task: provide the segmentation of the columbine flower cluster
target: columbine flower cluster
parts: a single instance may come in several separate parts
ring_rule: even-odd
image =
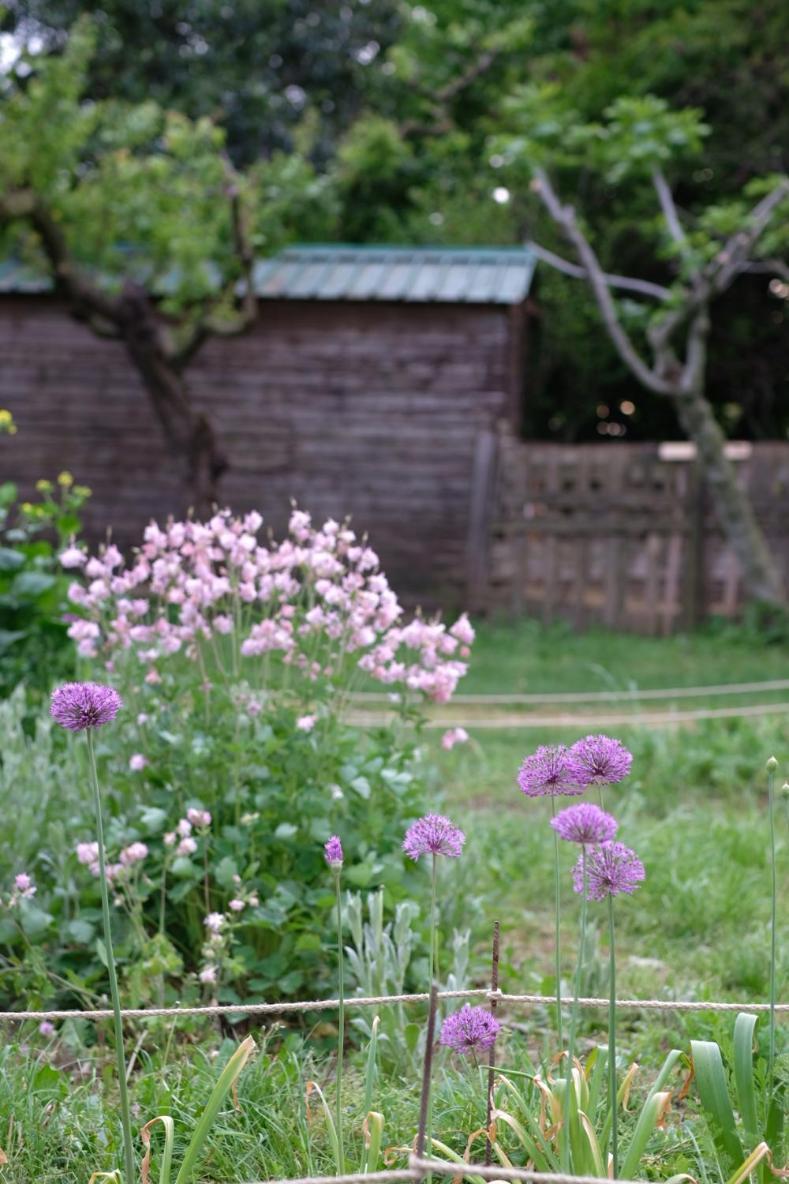
[[[135,841],[120,851],[118,862],[113,863],[107,862],[106,871],[108,881],[112,883],[127,874],[134,866],[143,862],[149,854],[149,850],[146,844],[140,841]],[[79,863],[87,867],[92,875],[97,879],[100,873],[99,860],[99,846],[97,841],[77,843],[75,851]]]
[[[27,900],[31,899],[35,896],[37,889],[32,878],[28,873],[22,872],[15,876],[13,889],[7,901],[7,908],[15,908],[21,900]]]
[[[207,937],[202,948],[203,964],[198,973],[198,980],[208,986],[218,984],[223,966],[229,965],[234,934],[240,920],[240,915],[245,909],[257,907],[260,903],[257,891],[244,889],[240,876],[236,874],[233,878],[235,896],[228,902],[228,912],[211,912],[203,919]]]
[[[188,808],[186,816],[180,819],[174,831],[165,833],[163,842],[168,847],[175,847],[175,854],[179,856],[190,856],[197,851],[197,842],[192,831],[197,831],[198,835],[203,836],[207,833],[212,821],[212,814],[207,810],[196,808]]]
[[[287,538],[278,543],[261,543],[257,536],[263,521],[257,512],[234,518],[229,510],[217,513],[207,522],[168,522],[164,529],[152,522],[145,530],[143,544],[128,567],[118,548],[110,544],[92,558],[70,547],[60,558],[65,567],[82,570],[83,580],[71,583],[68,597],[81,614],[68,628],[80,654],[112,661],[120,651],[131,653],[145,666],[148,683],[161,681],[160,665],[178,651],[196,659],[203,644],[231,634],[241,655],[251,658],[273,653],[312,680],[335,674],[346,655],[351,655],[361,669],[382,683],[401,686],[440,702],[448,701],[465,671],[474,632],[465,615],[450,626],[418,618],[402,623],[402,610],[380,567],[377,555],[346,526],[330,520],[316,530],[305,512],[293,510]]]

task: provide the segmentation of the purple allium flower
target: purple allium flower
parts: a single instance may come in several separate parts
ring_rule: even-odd
[[[343,850],[340,838],[333,834],[324,846],[325,856],[326,860],[330,867],[337,868],[342,866],[344,858]]]
[[[484,1007],[464,1005],[460,1010],[448,1016],[443,1022],[440,1035],[440,1043],[453,1049],[458,1052],[468,1054],[481,1050],[489,1050],[494,1043],[501,1025]]]
[[[618,826],[617,820],[595,804],[584,802],[566,808],[550,820],[550,824],[562,840],[585,845],[604,842],[613,839]]]
[[[120,696],[112,687],[92,682],[64,684],[52,693],[50,712],[53,719],[62,727],[76,732],[94,728],[112,722],[123,704]]]
[[[589,849],[586,855],[586,875],[587,899],[598,901],[610,896],[615,896],[621,893],[632,893],[645,878],[644,865],[632,850],[619,842],[606,841]],[[583,894],[583,859],[580,857],[573,870],[574,891]]]
[[[579,782],[569,763],[568,756],[569,750],[564,746],[541,746],[535,752],[524,759],[518,774],[518,785],[522,792],[530,797],[547,796],[575,796],[583,793],[585,782]]]
[[[466,835],[446,817],[438,814],[428,814],[415,822],[408,828],[402,846],[404,851],[412,859],[417,861],[424,854],[440,854],[452,857],[460,857]]]
[[[569,749],[568,764],[574,778],[581,784],[612,784],[620,781],[629,775],[633,758],[631,753],[619,740],[603,735],[590,735],[578,741]]]

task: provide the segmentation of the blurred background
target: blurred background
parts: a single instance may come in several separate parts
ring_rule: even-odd
[[[755,604],[783,606],[789,555],[789,372],[787,368],[789,11],[780,0],[560,0],[437,0],[427,5],[395,0],[241,0],[234,3],[31,0],[7,3],[0,14],[0,400],[18,431],[1,439],[3,473],[24,500],[64,468],[92,492],[79,509],[88,536],[134,545],[148,519],[221,505],[257,510],[279,531],[294,499],[315,516],[346,517],[370,535],[396,587],[408,600],[667,634]]]

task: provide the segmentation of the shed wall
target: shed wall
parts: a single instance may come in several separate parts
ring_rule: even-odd
[[[282,529],[292,497],[316,517],[351,515],[357,531],[368,531],[391,579],[402,592],[428,599],[463,594],[468,572],[468,536],[475,440],[513,412],[512,329],[517,323],[507,307],[293,302],[265,302],[259,323],[243,337],[209,342],[188,371],[194,401],[210,411],[231,466],[221,485],[222,501],[237,510],[258,508],[277,532]],[[85,523],[90,534],[101,537],[110,525],[120,543],[135,542],[149,518],[183,513],[187,507],[176,468],[165,450],[144,390],[119,343],[98,339],[51,297],[4,297],[0,303],[0,406],[12,411],[20,429],[17,437],[0,439],[3,478],[16,480],[28,494],[35,479],[67,468],[94,490]]]

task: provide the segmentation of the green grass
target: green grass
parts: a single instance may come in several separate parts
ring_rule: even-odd
[[[620,818],[620,838],[638,851],[647,868],[647,881],[632,898],[617,900],[620,995],[699,999],[767,999],[769,921],[765,760],[774,752],[780,763],[779,783],[789,772],[787,716],[753,720],[717,720],[651,730],[632,724],[613,730],[634,752],[633,774],[622,786],[605,790],[605,806]],[[471,742],[446,754],[435,731],[425,735],[434,774],[435,803],[465,827],[468,837],[465,855],[442,870],[445,941],[452,927],[472,929],[472,979],[485,983],[492,921],[502,922],[502,987],[509,991],[552,993],[552,845],[545,802],[526,800],[514,782],[521,758],[540,743],[571,742],[588,729],[571,726],[559,730],[473,729]],[[582,636],[525,622],[517,626],[483,624],[464,692],[604,690],[739,682],[789,676],[786,645],[760,645],[750,636],[729,629],[690,638],[648,639],[595,632]],[[52,1045],[30,1025],[0,1053],[0,1145],[10,1162],[0,1170],[2,1184],[85,1184],[92,1171],[119,1163],[119,1135],[110,1054],[83,1024]],[[225,1107],[198,1177],[206,1181],[245,1181],[333,1170],[322,1117],[305,1109],[305,1082],[313,1076],[332,1098],[333,1064],[324,1051],[334,1017],[303,1033],[277,1028],[263,1036],[264,1049],[241,1079],[238,1109]],[[214,1027],[185,1023],[167,1051],[167,1028],[129,1028],[129,1048],[141,1038],[131,1085],[138,1126],[159,1112],[181,1117],[180,1139],[187,1135],[231,1046]],[[639,1061],[646,1084],[671,1046],[687,1050],[691,1038],[729,1040],[734,1017],[622,1012],[619,1042],[623,1062]],[[436,1068],[435,1130],[459,1153],[483,1118],[483,1089],[474,1067],[458,1072],[443,1053]],[[392,1072],[376,1086],[374,1106],[385,1114],[384,1146],[405,1147],[413,1140],[417,1122],[418,1080]],[[524,1065],[526,1056],[551,1058],[557,1047],[549,1008],[513,1012],[498,1058],[511,1068]],[[697,1110],[692,1092],[650,1147],[649,1175],[660,1180],[679,1170],[698,1175],[685,1120]],[[349,1056],[346,1101],[352,1167],[361,1159],[363,1049]],[[568,989],[576,947],[577,901],[568,881],[573,852],[564,849],[563,974]],[[584,991],[605,994],[604,916],[589,908],[598,939],[584,969]],[[781,899],[787,899],[787,800],[779,793],[778,816]],[[605,1012],[584,1014],[580,1046],[585,1052],[604,1037]],[[779,999],[789,995],[785,960],[779,974]],[[704,1125],[690,1123],[695,1137],[704,1144]],[[789,946],[785,915],[778,949]]]

